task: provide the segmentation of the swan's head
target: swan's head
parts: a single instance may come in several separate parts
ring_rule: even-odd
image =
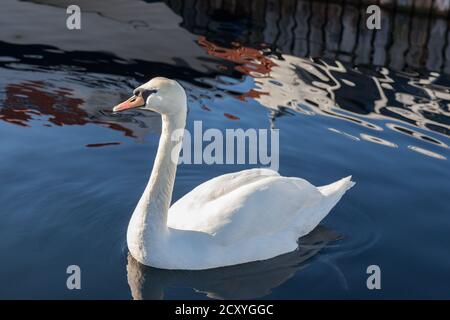
[[[186,112],[186,107],[187,101],[186,94],[182,86],[177,81],[161,77],[157,77],[134,89],[132,97],[114,107],[113,111],[116,112],[136,108],[143,110],[149,110],[157,112],[161,114],[168,115]]]

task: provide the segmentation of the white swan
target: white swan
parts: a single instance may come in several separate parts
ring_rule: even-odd
[[[142,264],[164,269],[199,270],[233,265],[272,258],[279,255],[293,251],[297,248],[297,240],[312,231],[334,206],[348,189],[354,185],[350,176],[329,185],[317,188],[305,180],[294,177],[283,177],[273,170],[265,169],[252,169],[220,176],[203,183],[170,206],[177,166],[176,162],[181,148],[181,139],[173,141],[171,134],[175,129],[184,129],[187,112],[187,101],[185,91],[176,81],[158,77],[135,89],[133,97],[113,108],[115,112],[132,108],[142,108],[160,113],[162,117],[162,132],[156,157],[149,182],[130,220],[127,232],[127,242],[129,250],[133,257]]]

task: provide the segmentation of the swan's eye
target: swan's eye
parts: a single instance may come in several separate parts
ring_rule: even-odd
[[[148,97],[152,94],[156,93],[158,91],[155,89],[147,89],[149,90],[144,90],[141,92],[142,96],[146,101]]]

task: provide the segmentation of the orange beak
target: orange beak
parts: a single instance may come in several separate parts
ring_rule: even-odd
[[[117,105],[113,108],[113,111],[116,112],[122,111],[128,109],[136,108],[141,107],[145,105],[145,102],[142,96],[138,95],[140,96],[133,96],[127,100]]]

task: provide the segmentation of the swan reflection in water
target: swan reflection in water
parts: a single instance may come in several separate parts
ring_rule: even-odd
[[[297,250],[268,260],[253,262],[227,267],[196,271],[167,270],[144,266],[137,261],[128,253],[127,276],[132,296],[134,300],[151,299],[163,299],[165,289],[173,287],[188,287],[200,292],[213,299],[250,299],[263,297],[270,294],[271,290],[283,284],[299,270],[306,267],[305,261],[314,256],[331,242],[338,240],[342,238],[339,234],[323,226],[318,226],[309,234],[299,239],[299,245]]]

